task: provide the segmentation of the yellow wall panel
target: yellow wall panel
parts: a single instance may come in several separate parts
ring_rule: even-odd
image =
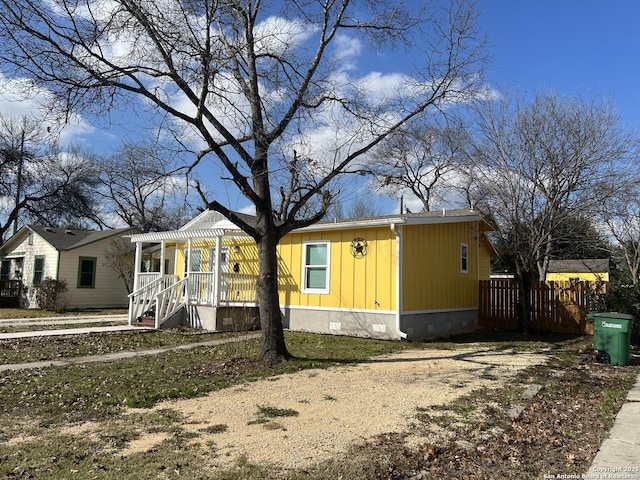
[[[547,273],[546,278],[547,281],[552,281],[567,282],[574,278],[578,278],[582,281],[592,282],[603,281],[608,281],[608,273],[604,272],[600,273],[582,272],[576,273]]]
[[[282,265],[281,271],[287,271],[286,275],[291,284],[284,289],[281,280],[280,301],[286,305],[294,305],[329,308],[360,309],[372,310],[376,309],[389,310],[395,308],[395,237],[388,226],[379,228],[355,229],[317,232],[293,233],[286,236],[280,243],[278,250]],[[330,241],[330,285],[328,294],[312,294],[302,293],[302,262],[303,252],[302,245],[307,241]],[[358,237],[366,240],[368,249],[364,258],[355,258],[351,252],[351,242]]]
[[[479,240],[475,221],[467,223],[449,223],[426,225],[408,225],[403,227],[403,310],[414,311],[440,309],[469,308],[477,307],[478,252]],[[461,272],[461,244],[468,244],[468,273]]]

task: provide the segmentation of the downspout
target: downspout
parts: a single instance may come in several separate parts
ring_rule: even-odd
[[[395,251],[396,255],[396,272],[395,270],[396,278],[396,310],[395,314],[396,320],[395,324],[396,328],[396,333],[401,339],[406,340],[408,335],[400,330],[402,292],[402,261],[401,228],[395,223],[391,223],[390,227],[396,238],[396,247]]]

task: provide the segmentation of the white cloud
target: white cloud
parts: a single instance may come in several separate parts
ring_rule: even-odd
[[[51,109],[52,97],[49,91],[38,86],[25,79],[7,79],[0,71],[0,115],[17,119],[25,117],[41,124],[43,138],[52,135],[56,136],[61,144],[82,143],[88,135],[94,132],[94,128],[80,116],[71,114],[65,121],[65,116],[61,109]]]
[[[357,67],[357,60],[360,56],[362,52],[362,45],[359,40],[345,35],[337,35],[334,41],[334,58],[338,64],[338,70],[342,71],[346,71],[354,69]]]
[[[280,17],[272,16],[256,25],[254,31],[254,35],[256,39],[256,51],[259,55],[270,54],[279,56],[284,55],[292,49],[298,48],[318,30],[318,28],[300,20],[290,20]]]

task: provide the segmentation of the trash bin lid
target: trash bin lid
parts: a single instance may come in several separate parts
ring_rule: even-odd
[[[610,313],[602,313],[594,314],[594,329],[597,333],[599,331],[604,333],[604,331],[611,333],[617,332],[627,334],[630,332],[632,321],[634,317],[630,315],[612,312]]]
[[[594,319],[597,318],[604,318],[624,320],[632,321],[634,319],[634,315],[615,312],[600,312],[596,313],[592,313],[588,314],[589,317]]]

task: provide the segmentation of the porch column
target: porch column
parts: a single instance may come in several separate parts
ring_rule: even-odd
[[[185,273],[187,277],[191,272],[191,266],[192,262],[191,258],[192,254],[192,239],[190,238],[188,239],[187,248],[187,259],[186,271]]]
[[[193,287],[191,283],[193,279],[190,278],[191,268],[192,243],[192,239],[190,237],[187,242],[186,261],[186,265],[184,265],[183,279],[188,278],[186,282],[187,287],[185,291],[185,301],[188,306],[191,305],[191,292]],[[199,297],[196,293],[196,299]],[[190,315],[188,312],[188,316]]]
[[[159,269],[160,278],[163,278],[166,272],[165,271],[165,264],[166,244],[166,240],[162,240],[161,242],[161,246],[160,267],[160,271]]]
[[[141,265],[142,249],[142,242],[136,242],[135,258],[134,279],[133,292],[137,291],[139,287],[139,277]]]
[[[220,235],[216,236],[215,251],[215,259],[214,278],[215,292],[214,290],[213,306],[217,308],[220,303],[220,250],[221,252],[220,243]]]

